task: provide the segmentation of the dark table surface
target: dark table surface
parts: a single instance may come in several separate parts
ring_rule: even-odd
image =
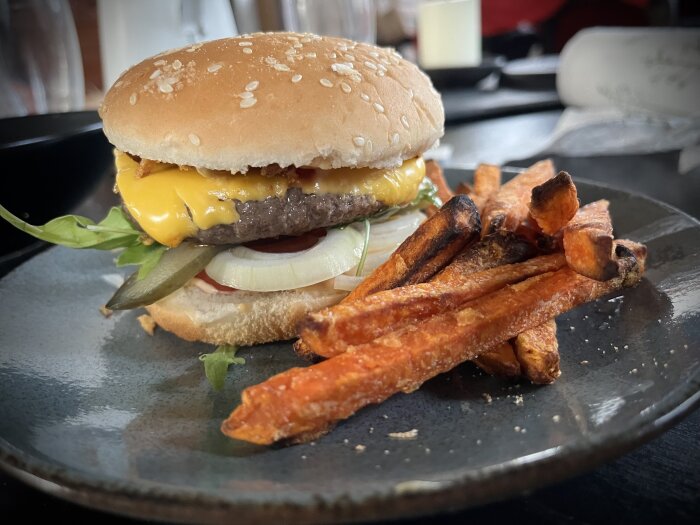
[[[440,517],[441,523],[496,522],[554,524],[611,523],[696,523],[700,515],[700,411],[696,410],[684,420],[651,442],[611,462],[563,482],[501,502]],[[671,204],[696,217],[700,217],[700,169],[682,176],[676,172],[677,152],[625,157],[570,158],[554,157],[558,167],[569,171],[575,176],[601,181],[613,186],[650,195]],[[556,110],[489,119],[450,127],[443,142],[452,147],[452,164],[473,168],[478,162],[507,163],[516,166],[526,166],[529,160],[517,160],[529,156],[550,134],[560,113]],[[4,474],[0,474],[0,513],[4,516],[18,516],[23,522],[51,516],[55,519],[74,521],[85,519],[105,523],[135,523],[135,521],[79,507],[44,494]],[[97,206],[94,200],[85,203],[81,211],[89,215]],[[405,521],[412,524],[432,523],[435,517]]]

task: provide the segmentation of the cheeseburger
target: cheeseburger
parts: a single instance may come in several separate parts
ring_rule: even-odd
[[[147,266],[127,280],[107,306],[116,309],[144,306],[158,325],[182,338],[217,344],[246,345],[291,338],[298,320],[309,312],[338,302],[365,276],[379,265],[425,218],[420,211],[435,194],[426,179],[422,154],[437,143],[443,134],[444,118],[441,100],[427,76],[393,50],[343,39],[291,33],[268,33],[223,39],[167,52],[145,60],[123,73],[106,95],[100,110],[106,136],[116,149],[116,191],[123,202],[119,212],[140,235],[127,260]]]

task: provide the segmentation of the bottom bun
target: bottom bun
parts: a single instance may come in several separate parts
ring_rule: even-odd
[[[272,292],[260,292],[238,291],[231,293],[207,293],[195,285],[189,284],[163,299],[145,308],[160,327],[188,341],[199,341],[216,345],[251,345],[295,338],[297,323],[308,313],[338,303],[348,293],[331,288],[331,281],[294,290]]]

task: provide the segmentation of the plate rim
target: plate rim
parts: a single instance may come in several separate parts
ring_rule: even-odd
[[[700,406],[700,370],[669,392],[632,426],[617,431],[584,437],[574,443],[550,448],[530,455],[513,458],[503,464],[477,469],[454,469],[451,478],[442,482],[419,484],[411,490],[375,493],[359,500],[353,500],[346,494],[338,494],[330,503],[321,492],[311,495],[312,504],[283,500],[275,502],[261,502],[243,497],[234,501],[194,489],[141,480],[137,482],[108,477],[97,482],[82,473],[50,465],[17,449],[4,438],[0,436],[0,470],[41,491],[83,506],[132,517],[183,522],[216,523],[235,514],[239,521],[247,523],[266,523],[275,518],[310,523],[360,521],[417,517],[466,508],[504,499],[527,490],[534,490],[588,471],[649,441],[674,425]],[[591,186],[615,191],[649,201],[689,220],[695,228],[700,228],[699,220],[676,207],[638,192],[575,176],[576,181]],[[460,167],[445,167],[450,171],[474,171]]]

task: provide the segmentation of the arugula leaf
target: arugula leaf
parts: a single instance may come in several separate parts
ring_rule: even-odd
[[[364,236],[364,241],[362,254],[359,262],[357,267],[356,276],[361,276],[367,256],[369,244],[370,232],[371,224],[369,219],[365,217],[364,222],[364,229],[365,227]]]
[[[168,248],[157,243],[153,243],[149,244],[139,243],[126,248],[119,256],[116,261],[117,268],[129,265],[139,265],[138,280],[142,279],[151,272]]]
[[[415,198],[408,204],[401,206],[394,206],[380,212],[368,218],[372,222],[382,222],[387,220],[397,213],[402,211],[406,211],[416,209],[424,209],[431,205],[439,208],[444,204],[438,195],[438,190],[434,183],[426,177],[420,183],[418,192]]]
[[[89,218],[75,215],[68,215],[56,218],[41,226],[35,226],[27,223],[11,213],[7,209],[0,205],[0,216],[19,229],[41,240],[60,245],[80,249],[89,248],[107,250],[123,247],[129,247],[138,241],[142,233],[133,226],[126,218],[121,208],[115,207],[111,208],[106,218],[97,224]]]
[[[207,354],[201,354],[198,359],[204,363],[205,374],[213,389],[217,391],[223,389],[228,368],[231,364],[244,365],[246,359],[234,356],[239,348],[229,345],[221,345],[214,352]]]

